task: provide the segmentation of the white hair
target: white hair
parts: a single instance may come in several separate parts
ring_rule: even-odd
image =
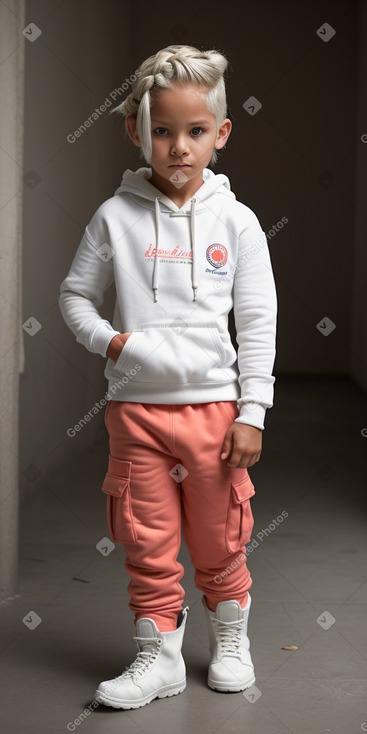
[[[223,76],[228,66],[228,60],[216,50],[202,51],[192,46],[184,45],[171,45],[162,49],[142,62],[136,73],[136,78],[132,84],[132,90],[125,100],[110,112],[121,112],[125,117],[136,116],[137,131],[141,147],[141,156],[150,164],[152,152],[151,125],[150,109],[154,98],[154,93],[162,89],[172,88],[174,83],[183,84],[191,83],[198,87],[205,87],[208,91],[199,94],[203,98],[207,108],[216,118],[216,135],[221,124],[227,115],[227,107],[225,85]],[[213,166],[217,160],[217,154],[214,148],[210,162]]]

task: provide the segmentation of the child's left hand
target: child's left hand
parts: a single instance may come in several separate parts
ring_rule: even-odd
[[[222,447],[221,454],[221,459],[225,459],[229,457],[227,463],[229,467],[247,468],[259,461],[262,448],[262,430],[251,425],[233,422],[227,431]]]

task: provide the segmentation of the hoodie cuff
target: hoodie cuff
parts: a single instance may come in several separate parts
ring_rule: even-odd
[[[265,417],[266,409],[262,404],[250,402],[251,403],[245,403],[241,406],[240,411],[239,417],[235,419],[235,422],[251,425],[264,431],[264,421]]]
[[[105,321],[99,325],[93,335],[92,340],[92,351],[97,353],[106,358],[107,347],[108,349],[109,344],[114,337],[115,336],[120,334],[120,332],[113,329],[111,325]]]

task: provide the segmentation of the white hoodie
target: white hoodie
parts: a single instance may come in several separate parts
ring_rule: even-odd
[[[181,208],[150,183],[152,168],[143,167],[134,172],[126,169],[120,186],[112,197],[101,204],[87,226],[67,276],[61,285],[60,306],[63,317],[78,341],[90,351],[104,356],[112,338],[119,333],[131,332],[116,363],[108,358],[105,369],[110,399],[146,403],[182,404],[237,400],[239,414],[236,421],[263,429],[266,409],[272,407],[274,377],[272,373],[275,357],[277,298],[267,239],[254,212],[236,199],[227,177],[204,168],[202,185]],[[97,310],[103,302],[103,294],[114,280],[117,296],[112,323],[102,318]],[[228,329],[228,314],[233,306],[238,350],[234,349]]]

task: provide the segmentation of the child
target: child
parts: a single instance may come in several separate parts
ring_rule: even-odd
[[[108,359],[104,373],[109,387],[105,421],[109,436],[109,463],[102,490],[106,495],[110,538],[123,546],[126,556],[125,567],[129,575],[130,609],[135,612],[137,659],[118,677],[101,683],[94,695],[96,701],[115,708],[130,709],[185,691],[186,670],[181,651],[188,607],[183,607],[184,589],[179,583],[185,569],[177,560],[181,542],[181,520],[207,623],[211,655],[207,685],[215,691],[242,691],[255,683],[247,630],[252,580],[246,564],[246,545],[250,540],[254,522],[249,499],[256,493],[247,469],[260,459],[265,411],[273,405],[273,395],[277,300],[267,240],[253,211],[236,199],[227,177],[207,169],[227,142],[230,132],[223,75],[228,63],[223,54],[173,44],[142,62],[131,92],[118,108],[126,116],[126,131],[150,166],[126,171],[116,194],[101,204],[87,226],[69,272],[61,287],[60,306],[64,319],[82,345]],[[105,291],[115,281],[117,298],[112,325],[98,314]],[[232,343],[228,329],[228,315],[233,306],[238,354]]]

